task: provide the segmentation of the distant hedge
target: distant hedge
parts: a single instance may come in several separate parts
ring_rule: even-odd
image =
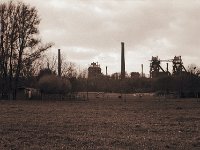
[[[39,80],[39,89],[40,89],[42,93],[53,94],[66,94],[70,92],[71,88],[71,84],[69,80],[60,78],[61,77],[56,77],[58,76],[51,74],[53,75],[48,75],[42,76]]]

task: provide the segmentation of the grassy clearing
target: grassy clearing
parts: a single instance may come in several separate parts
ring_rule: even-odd
[[[110,100],[103,100],[99,99],[86,101],[55,101],[0,101],[0,149],[200,149],[200,102],[198,102],[194,99],[173,99],[161,101],[147,98],[129,99],[125,102],[117,98]]]

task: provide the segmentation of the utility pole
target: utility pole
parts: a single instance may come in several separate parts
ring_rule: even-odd
[[[86,83],[86,91],[87,89],[86,93],[86,97],[87,101],[89,100],[88,89],[88,78],[87,76]]]

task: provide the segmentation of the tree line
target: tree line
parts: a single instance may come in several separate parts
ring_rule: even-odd
[[[101,78],[85,79],[76,79],[76,90],[79,91],[88,91],[99,92],[99,91],[103,92],[130,93],[146,93],[151,92],[164,95],[172,94],[178,97],[199,97],[200,91],[200,79],[199,75],[191,72],[184,72],[183,74],[171,76],[163,76],[156,78],[148,78],[144,77],[136,78],[132,78],[128,77],[123,80],[102,76]]]

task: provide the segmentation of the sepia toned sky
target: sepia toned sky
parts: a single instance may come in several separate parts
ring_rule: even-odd
[[[82,67],[88,67],[89,63],[98,61],[101,64],[102,70],[105,74],[105,67],[108,66],[108,73],[120,72],[120,64],[121,42],[125,42],[126,71],[129,73],[133,71],[141,72],[141,64],[144,64],[144,69],[145,73],[149,74],[149,61],[152,56],[159,56],[160,59],[171,59],[176,55],[181,55],[185,66],[187,68],[189,64],[193,64],[200,65],[199,56],[200,58],[200,1],[196,0],[22,0],[25,2],[30,4],[38,9],[41,20],[40,29],[40,34],[44,42],[54,42],[55,44],[51,51],[57,55],[57,49],[60,48],[63,55],[70,61],[74,62]],[[163,68],[165,69],[167,65],[163,64]]]

